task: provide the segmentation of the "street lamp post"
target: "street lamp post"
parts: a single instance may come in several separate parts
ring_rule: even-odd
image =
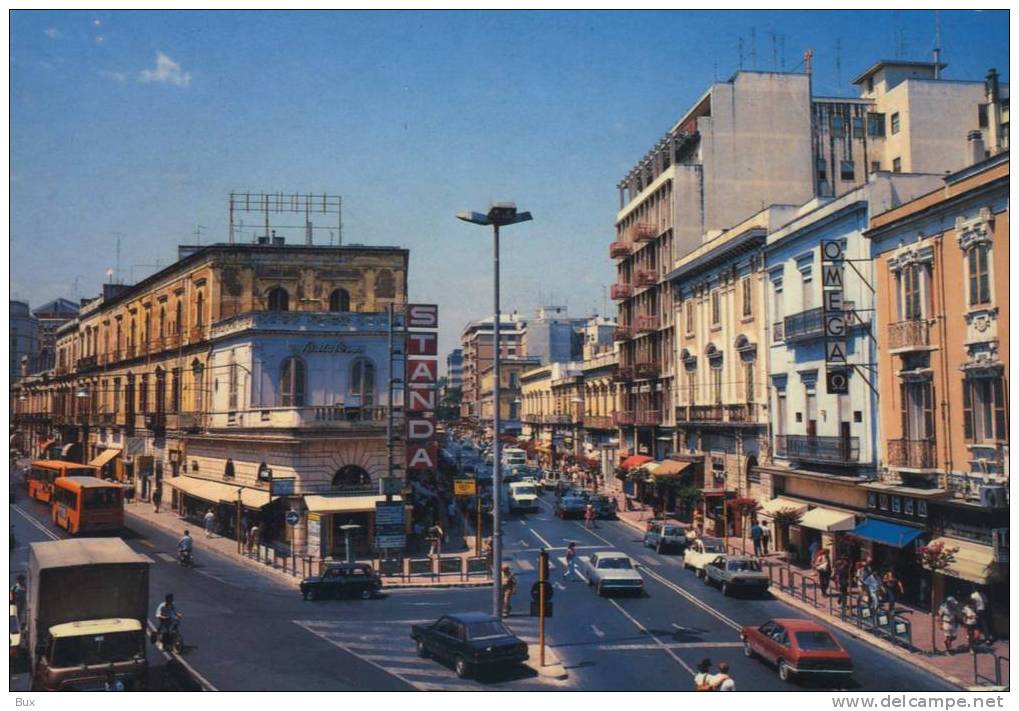
[[[492,204],[487,214],[468,211],[457,212],[457,219],[479,225],[489,225],[493,226],[494,246],[494,309],[493,340],[494,361],[493,408],[493,542],[493,563],[492,567],[493,583],[493,614],[502,617],[502,585],[501,570],[502,566],[501,489],[502,482],[500,448],[500,379],[501,375],[500,312],[500,296],[499,227],[528,221],[532,219],[530,212],[518,212],[514,203],[502,202]]]

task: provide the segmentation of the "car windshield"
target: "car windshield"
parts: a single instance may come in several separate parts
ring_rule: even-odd
[[[15,615],[10,615],[10,634],[17,634],[19,631],[18,620]]]
[[[679,536],[683,535],[683,529],[679,527],[673,526],[667,526],[662,528],[663,535],[672,536]]]
[[[627,558],[604,558],[599,559],[597,567],[601,569],[632,569],[631,561]]]
[[[528,486],[520,486],[515,488],[514,486],[513,493],[518,496],[535,496],[535,491],[534,487]]]
[[[496,620],[472,623],[467,626],[467,637],[471,640],[480,640],[500,638],[511,636],[510,631],[500,622]]]
[[[827,631],[801,631],[795,633],[795,635],[799,648],[806,651],[823,651],[838,650],[839,646],[832,636]]]
[[[758,562],[753,560],[736,560],[728,562],[728,570],[736,572],[760,572],[761,568]]]
[[[704,552],[711,553],[724,553],[725,551],[724,547],[721,541],[705,541],[703,544]]]
[[[583,505],[583,500],[577,497],[566,497],[562,500],[564,505]]]
[[[90,635],[57,639],[53,642],[52,667],[63,668],[86,664],[91,665],[127,661],[144,654],[144,637],[141,631],[131,631],[94,635]]]

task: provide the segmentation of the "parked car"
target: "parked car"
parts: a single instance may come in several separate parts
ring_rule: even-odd
[[[423,658],[432,657],[452,664],[457,675],[463,679],[480,668],[494,668],[518,665],[528,659],[528,645],[513,634],[500,619],[486,613],[472,612],[446,615],[429,624],[416,624],[411,627],[411,636],[415,643],[418,656]]]
[[[565,496],[556,501],[555,512],[556,516],[563,519],[577,517],[582,517],[586,508],[586,501],[578,496]]]
[[[705,574],[704,578],[705,584],[715,584],[719,586],[724,596],[736,591],[747,591],[762,595],[767,591],[770,581],[767,574],[763,572],[758,560],[749,556],[736,556],[720,555],[704,567]]]
[[[602,495],[591,495],[587,502],[593,506],[596,516],[603,519],[615,519],[617,514],[616,507],[616,501],[609,497]]]
[[[617,551],[604,551],[592,554],[585,559],[581,557],[581,567],[589,585],[594,587],[599,596],[609,592],[629,592],[642,593],[644,588],[644,581],[638,570],[638,566],[624,553]]]
[[[687,546],[686,527],[676,523],[667,523],[663,521],[658,521],[646,532],[643,541],[644,546],[655,549],[658,553],[663,553],[670,549],[676,550],[681,553],[685,551]]]
[[[822,675],[848,677],[853,674],[853,664],[849,654],[826,628],[812,621],[801,619],[772,619],[759,626],[744,626],[740,634],[744,647],[744,652],[747,657],[757,656],[776,665],[779,677],[784,681],[789,681],[794,675]]]
[[[370,565],[362,563],[328,565],[319,576],[313,576],[303,579],[300,584],[300,590],[305,600],[312,601],[325,598],[356,597],[363,599],[371,599],[382,587],[382,579]]]
[[[10,656],[11,664],[19,656],[22,644],[22,640],[21,627],[17,608],[15,604],[9,604],[10,612]]]
[[[693,569],[698,577],[704,577],[704,567],[720,555],[725,554],[724,542],[720,539],[714,538],[698,538],[689,543],[684,552],[684,568]]]

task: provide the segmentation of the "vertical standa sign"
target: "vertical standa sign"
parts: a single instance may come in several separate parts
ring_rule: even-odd
[[[825,240],[821,242],[822,260],[822,282],[824,334],[825,338],[826,390],[828,394],[848,394],[848,368],[846,338],[848,328],[844,302],[844,273],[843,266],[844,254],[841,240]]]
[[[438,307],[434,304],[408,304],[406,316],[407,336],[406,340],[405,405],[407,427],[406,436],[406,468],[420,470],[437,469],[438,448],[435,439],[435,411],[437,407],[437,334],[434,330],[438,325]]]

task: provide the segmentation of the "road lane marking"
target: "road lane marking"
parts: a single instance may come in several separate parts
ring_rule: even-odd
[[[17,512],[32,525],[43,533],[52,540],[59,540],[59,536],[48,529],[18,505],[11,504],[11,508]]]
[[[594,533],[592,529],[586,527],[581,523],[577,521],[574,521],[575,525],[576,525],[591,535],[600,540],[604,543],[611,548],[618,549],[614,544],[598,534]]]
[[[651,566],[661,566],[662,562],[654,559],[649,556],[645,555],[636,555],[632,556],[640,562],[646,565]]]
[[[559,581],[554,581],[554,586],[558,589],[564,591],[567,589],[565,585],[563,585],[563,583]]]
[[[655,644],[612,644],[598,645],[595,649],[606,651],[642,651],[658,649],[664,647],[668,649],[732,648],[743,648],[742,642],[692,642],[690,643],[665,643],[661,645]]]
[[[525,560],[515,560],[514,563],[521,571],[525,572],[529,572],[534,570],[534,566],[529,560],[523,559]]]
[[[180,655],[170,650],[166,650],[160,645],[156,645],[157,650],[159,650],[167,660],[175,660],[183,666],[199,683],[203,691],[210,691],[214,692],[219,690]],[[151,633],[156,633],[157,629],[151,620],[146,620],[149,629]]]
[[[614,606],[643,633],[646,634],[656,643],[657,647],[664,651],[692,675],[695,674],[694,670],[689,666],[670,648],[653,634],[641,623],[631,615],[615,600],[610,600],[610,603]]]
[[[688,591],[652,570],[645,568],[644,572],[652,578],[686,599],[690,602],[718,619],[735,630],[740,631],[742,626],[721,612],[701,600]]]
[[[176,562],[176,558],[168,553],[161,552],[156,553],[157,557],[167,562],[171,563]]]
[[[595,635],[599,637],[599,638],[603,638],[605,636],[605,632],[601,630],[595,625],[591,625],[591,628]]]
[[[532,528],[527,529],[544,545],[546,549],[552,548],[552,545],[547,541],[539,534]]]

